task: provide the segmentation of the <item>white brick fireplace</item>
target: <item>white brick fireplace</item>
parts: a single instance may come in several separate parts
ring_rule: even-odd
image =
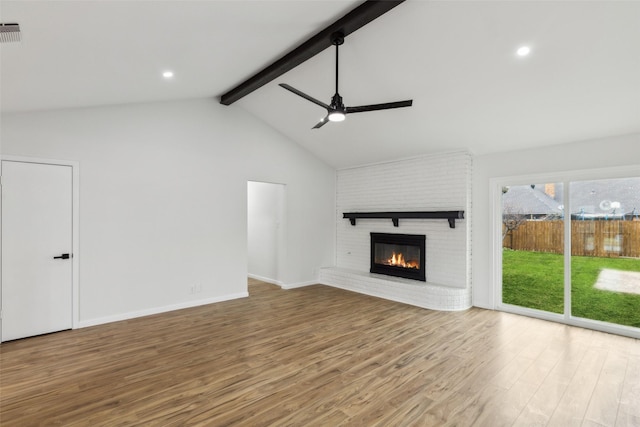
[[[340,170],[337,173],[337,234],[336,267],[323,268],[320,272],[320,283],[362,293],[432,309],[445,310],[462,310],[471,306],[471,244],[470,220],[471,216],[471,154],[464,152],[455,152]],[[370,232],[426,235],[426,282],[369,273],[370,263]],[[355,227],[342,215],[347,212],[448,211],[463,210],[465,219],[456,219],[454,228],[450,228],[447,219],[401,219],[395,228],[391,219],[357,219]]]

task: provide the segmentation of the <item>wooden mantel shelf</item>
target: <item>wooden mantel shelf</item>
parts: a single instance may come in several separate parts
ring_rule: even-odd
[[[447,219],[449,223],[450,228],[455,228],[455,219],[464,219],[464,211],[418,211],[408,212],[365,212],[343,213],[343,218],[349,219],[352,226],[356,226],[356,219],[392,219],[394,226],[398,227],[400,217],[401,219]]]

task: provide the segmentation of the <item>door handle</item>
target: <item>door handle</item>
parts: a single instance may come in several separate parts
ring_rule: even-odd
[[[66,253],[64,254],[60,255],[62,256],[56,256],[52,258],[54,259],[68,259],[70,258],[70,254]]]

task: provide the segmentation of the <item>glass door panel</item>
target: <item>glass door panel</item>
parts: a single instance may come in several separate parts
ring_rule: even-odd
[[[563,183],[544,183],[528,185],[506,186],[502,189],[502,303],[560,314],[564,314],[564,230]]]
[[[572,249],[571,258],[571,316],[629,326],[640,327],[640,215],[640,178],[615,179],[570,182],[571,230]]]

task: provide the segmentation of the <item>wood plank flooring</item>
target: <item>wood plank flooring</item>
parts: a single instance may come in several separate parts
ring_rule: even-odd
[[[0,344],[0,424],[4,426],[268,426],[640,426],[640,342],[636,340],[515,315],[472,308],[464,312],[436,312],[319,285],[285,291],[263,282],[250,281],[248,298]]]

